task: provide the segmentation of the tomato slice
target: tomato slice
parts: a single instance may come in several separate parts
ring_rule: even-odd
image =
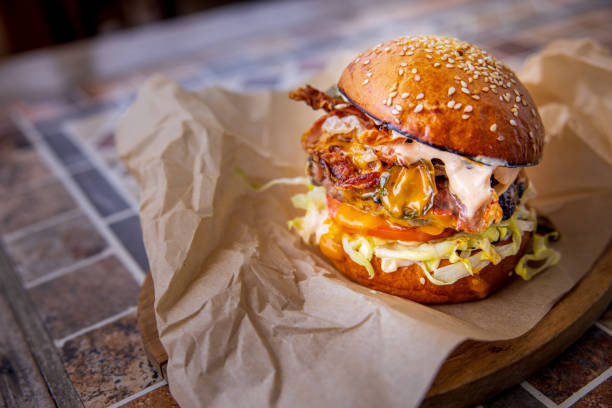
[[[398,225],[393,223],[381,216],[370,214],[351,205],[327,196],[327,202],[329,214],[334,220],[337,225],[347,232],[373,236],[385,239],[407,241],[416,241],[423,242],[436,239],[445,238],[456,233],[455,229],[447,228],[437,228],[443,232],[436,234],[425,233],[422,228],[411,228]],[[435,227],[430,230],[436,230]]]

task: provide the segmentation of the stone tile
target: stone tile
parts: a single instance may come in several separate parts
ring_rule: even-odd
[[[45,139],[50,148],[56,156],[68,169],[92,167],[88,160],[80,148],[75,145],[64,133],[60,132],[48,135]]]
[[[612,365],[612,337],[596,327],[592,327],[573,345],[561,355],[531,377],[527,381],[554,402],[560,404],[577,391],[599,375]]]
[[[122,406],[125,408],[178,408],[179,406],[172,396],[167,385],[165,385],[150,392]]]
[[[0,196],[11,194],[21,191],[30,184],[39,183],[51,177],[49,170],[44,164],[42,160],[28,141],[14,125],[10,124],[0,128]]]
[[[575,404],[574,403],[573,407],[578,408],[607,408],[612,407],[612,376],[605,381],[586,395]]]
[[[1,198],[0,213],[0,233],[9,233],[30,225],[60,214],[69,210],[76,208],[75,202],[59,180],[54,180],[49,183],[39,187],[33,188],[18,194],[13,194]]]
[[[79,330],[124,311],[129,307],[136,305],[139,287],[117,258],[109,257],[75,271],[34,287],[29,291],[47,329],[53,338],[58,339],[65,337]]]
[[[117,235],[119,239],[139,265],[143,271],[149,271],[149,265],[146,253],[143,240],[142,231],[138,215],[135,215],[110,225],[111,230]]]
[[[66,342],[61,350],[66,370],[85,407],[104,407],[122,400],[152,385],[161,380],[148,362],[137,327],[136,313],[134,313],[107,325]]]
[[[102,252],[107,246],[105,240],[97,231],[86,215],[81,213],[61,223],[30,234],[6,244],[6,248],[25,283],[28,283],[60,268]]]
[[[503,392],[492,399],[482,404],[485,408],[543,408],[546,406],[540,402],[521,386],[518,385]]]
[[[104,217],[129,208],[128,204],[123,198],[107,180],[97,169],[92,169],[75,174],[73,177],[76,182],[100,215]]]

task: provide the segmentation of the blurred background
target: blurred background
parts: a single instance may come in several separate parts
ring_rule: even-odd
[[[95,36],[145,24],[198,12],[223,5],[248,1],[247,0],[98,0],[1,0],[0,5],[0,57],[42,47]]]

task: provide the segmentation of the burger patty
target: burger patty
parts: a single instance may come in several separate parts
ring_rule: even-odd
[[[341,201],[354,203],[356,197],[362,198],[360,207],[370,210],[377,210],[379,206],[376,193],[380,185],[381,171],[375,171],[363,173],[355,167],[348,155],[336,146],[330,146],[327,152],[320,154],[314,152],[308,159],[308,172],[313,184],[323,186],[330,196]],[[440,163],[435,163],[436,173],[435,183],[436,191],[432,208],[433,212],[448,214],[457,218],[461,218],[462,205],[449,188],[448,179],[444,176],[443,167]],[[503,212],[502,220],[509,219],[514,213],[527,186],[527,181],[519,177],[506,190],[499,198],[498,202]],[[469,220],[463,220],[470,230],[480,230],[480,218],[476,216]],[[498,183],[492,178],[492,186]],[[392,164],[385,164],[387,168]]]

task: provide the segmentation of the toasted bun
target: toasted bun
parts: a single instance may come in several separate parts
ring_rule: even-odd
[[[402,134],[438,148],[460,154],[482,163],[511,166],[525,166],[537,164],[541,156],[544,140],[543,126],[534,103],[527,90],[512,71],[485,51],[468,43],[445,37],[421,36],[401,38],[384,43],[362,53],[346,67],[338,84],[339,90],[350,102],[370,116]]]
[[[530,238],[530,233],[524,233],[521,248],[516,255],[505,258],[497,265],[490,264],[473,276],[465,277],[450,285],[438,285],[431,283],[418,265],[413,265],[406,267],[400,267],[396,272],[386,273],[381,270],[379,257],[374,256],[372,262],[375,273],[374,277],[370,279],[366,269],[353,261],[344,251],[341,243],[336,241],[329,235],[323,235],[319,246],[323,253],[341,272],[352,280],[372,289],[413,300],[420,303],[454,303],[480,299],[484,298],[499,288],[514,275],[513,270],[519,259],[524,253]]]

